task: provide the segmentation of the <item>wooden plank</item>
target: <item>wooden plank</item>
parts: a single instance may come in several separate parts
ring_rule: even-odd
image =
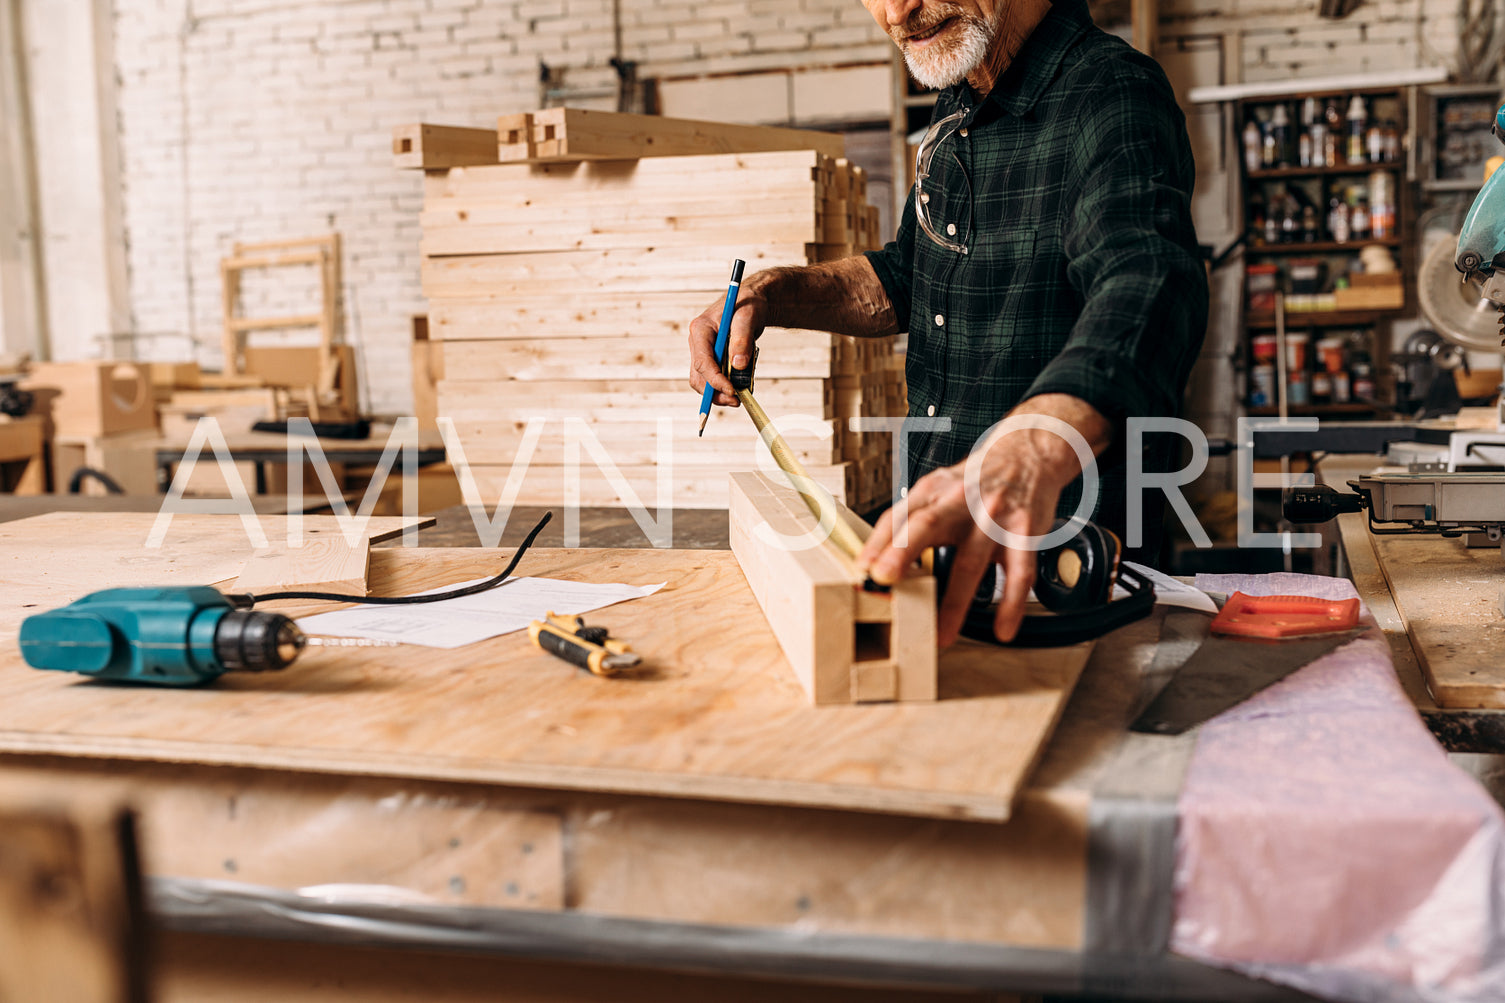
[[[543,338],[566,329],[571,337],[642,337],[682,335],[691,319],[710,305],[714,297],[702,291],[642,294],[634,292],[600,293],[585,299],[559,297],[514,297],[436,298],[429,302],[429,329],[431,338],[443,340],[489,340],[511,338]]]
[[[506,196],[483,199],[451,197],[427,200],[419,221],[427,229],[462,225],[520,227],[534,225],[580,226],[593,223],[603,230],[634,232],[704,221],[720,221],[729,227],[748,216],[749,196],[727,193],[717,183],[687,177],[674,187],[648,188],[625,197],[622,193],[597,191],[577,185],[570,179],[520,184]],[[810,219],[824,212],[829,200],[822,199],[817,186],[798,172],[787,172],[791,176],[784,183],[768,184],[758,190],[756,204],[760,212]]]
[[[467,380],[504,381],[545,381],[633,379],[671,380],[688,374],[688,352],[683,334],[666,337],[580,338],[563,337],[493,341],[444,341],[444,364],[446,372],[463,373]],[[823,332],[790,332],[789,337],[779,340],[777,349],[761,353],[758,368],[760,378],[823,378],[835,375],[840,368],[834,336]]]
[[[686,380],[606,380],[516,381],[507,387],[505,398],[486,382],[457,379],[449,374],[438,385],[440,413],[457,418],[514,420],[521,414],[574,415],[589,419],[684,417],[687,401],[693,418],[699,403]],[[828,381],[817,379],[759,379],[757,397],[771,413],[806,413],[823,419],[835,417],[833,394]],[[711,421],[733,420],[739,428],[749,423],[740,408],[713,408]]]
[[[229,327],[232,331],[239,332],[307,327],[319,327],[323,319],[322,314],[308,314],[261,318],[236,317],[229,321]]]
[[[537,197],[528,190],[541,182],[568,182],[568,190],[624,193],[654,189],[676,191],[709,187],[736,192],[756,192],[799,176],[817,184],[825,158],[814,151],[794,151],[616,161],[544,164],[513,164],[455,169],[425,185],[426,205],[432,205],[435,198],[455,198],[510,202],[519,198]]]
[[[645,420],[598,422],[588,426],[588,432],[595,437],[612,461],[620,466],[654,465],[666,453],[675,465],[725,467],[729,461],[751,468],[767,458],[767,452],[750,420],[734,414],[731,421],[709,425],[706,436],[696,435],[697,422],[690,415],[675,424],[669,436],[660,438],[657,421]],[[455,428],[468,462],[479,464],[513,464],[524,444],[529,421],[522,417],[514,421],[455,421]],[[788,446],[805,465],[827,466],[842,462],[844,442],[834,419],[820,423],[828,434],[823,438],[813,432],[790,432],[785,436]],[[536,423],[531,462],[557,466],[565,462],[566,432],[563,419],[549,419],[539,428]]]
[[[54,795],[21,802],[9,797],[0,799],[0,999],[94,1003],[141,1003],[147,999],[145,924],[137,889],[139,881],[132,818],[123,804],[93,800],[67,805]]]
[[[401,169],[436,170],[498,163],[498,130],[420,123],[394,126],[392,144],[394,167]]]
[[[195,513],[175,515],[159,549],[146,546],[157,518],[156,513],[108,513],[56,512],[0,524],[0,575],[9,587],[32,596],[17,602],[16,610],[24,615],[21,602],[35,609],[68,603],[90,592],[109,587],[223,584],[236,578],[255,547],[239,517]],[[400,536],[406,525],[432,525],[432,517],[373,517],[364,529],[374,543]],[[256,518],[267,540],[287,540],[287,518],[269,515]],[[335,516],[302,516],[304,532],[336,533],[340,525]],[[0,630],[8,645],[14,639]]]
[[[318,265],[322,263],[327,252],[322,248],[310,251],[289,251],[251,255],[242,253],[238,249],[236,255],[223,260],[222,265],[231,270],[238,271],[300,265]],[[322,243],[321,239],[315,238],[309,243]],[[288,247],[301,242],[289,242]]]
[[[235,592],[257,595],[270,592],[296,590],[336,592],[342,594],[367,595],[370,540],[363,536],[352,545],[340,531],[315,529],[306,532],[305,538],[297,548],[284,541],[273,542],[269,547],[256,549],[248,559],[231,589]]]
[[[305,250],[311,247],[316,249],[313,253],[321,251],[334,254],[338,247],[338,235],[332,233],[314,237],[298,238],[259,242],[236,242],[234,246],[234,254],[239,256],[269,252],[281,252],[301,249]],[[302,263],[314,263],[309,260]]]
[[[140,811],[144,866],[149,875],[235,880],[282,889],[341,883],[396,887],[442,904],[532,909],[578,909],[601,915],[739,927],[788,928],[1063,948],[1080,947],[1088,799],[1084,791],[1040,788],[1039,773],[1004,826],[930,818],[427,781],[422,779],[331,775],[56,757],[43,769],[8,768],[0,784],[71,796],[79,787],[129,799]],[[1112,745],[1115,731],[1079,738],[1070,750],[1052,742],[1052,758],[1081,766],[1085,749]],[[986,738],[975,754],[991,754]]]
[[[815,245],[786,244],[776,245],[719,246],[615,249],[459,256],[423,259],[421,270],[423,294],[428,297],[535,296],[551,293],[564,296],[602,291],[627,292],[702,292],[711,294],[727,285],[722,263],[740,255],[751,270],[810,263]]]
[[[1431,693],[1438,706],[1446,708],[1505,708],[1505,617],[1500,606],[1505,585],[1505,565],[1498,547],[1469,549],[1460,541],[1421,535],[1373,536],[1372,546]]]
[[[1391,660],[1403,688],[1420,711],[1436,710],[1437,706],[1427,688],[1410,638],[1375,554],[1367,527],[1365,514],[1347,513],[1337,519],[1341,543],[1351,579],[1360,597],[1382,631],[1391,650]],[[1322,472],[1326,477],[1328,460],[1324,460]]]
[[[941,700],[814,709],[799,690],[730,553],[697,551],[537,550],[525,557],[519,573],[586,581],[669,582],[659,593],[590,616],[645,655],[645,679],[606,680],[577,670],[514,634],[443,654],[420,648],[312,649],[284,672],[227,676],[213,687],[191,691],[81,685],[65,674],[23,669],[13,640],[26,603],[53,603],[26,577],[0,576],[0,751],[243,766],[296,772],[350,774],[857,810],[943,818],[1005,819],[1082,665],[1069,652],[1023,653],[1008,659],[996,647],[961,643],[941,656]],[[508,556],[504,550],[373,549],[372,588],[382,594],[408,593],[493,574]],[[59,537],[51,561],[94,586],[117,583],[118,562],[98,559],[101,553],[139,552],[139,537],[107,532]],[[222,557],[213,553],[177,568],[178,581],[210,581]],[[235,536],[237,524],[221,519],[219,536]]]
[[[620,485],[594,462],[582,448],[579,468],[533,463],[520,471],[511,463],[503,465],[471,464],[470,471],[485,503],[492,506],[502,497],[510,478],[521,484],[515,504],[540,505],[573,504],[566,487],[578,476],[579,505],[618,507],[635,502],[652,510],[661,508],[726,509],[730,503],[727,475],[752,465],[740,452],[727,455],[720,463],[709,462],[673,467],[668,478],[668,496],[660,496],[660,469],[657,465],[618,466],[615,473]],[[838,501],[855,500],[861,492],[859,471],[853,463],[807,467],[807,474],[833,494]]]
[[[751,473],[731,475],[729,489],[730,533],[732,550],[796,678],[813,704],[843,704],[865,699],[891,699],[894,687],[878,692],[853,677],[852,666],[857,657],[854,612],[861,577],[826,545],[802,548],[759,545],[752,535],[761,524],[786,537],[798,537],[814,524],[777,503],[766,481]]]
[[[619,800],[609,808],[610,822],[580,828],[572,845],[572,887],[580,890],[577,908],[599,913],[734,926],[744,926],[1080,949],[1083,927],[1088,797],[1043,796],[1033,788],[1023,794],[1006,826],[925,821],[926,830],[915,829],[916,819],[833,812],[784,812],[773,818],[753,806]],[[875,709],[829,707],[817,713],[834,718]],[[985,743],[976,754],[991,756]]]
[[[713,206],[722,210],[719,214],[619,207],[582,207],[582,219],[561,219],[548,212],[520,213],[506,208],[480,212],[464,209],[429,210],[423,223],[421,252],[429,256],[626,247],[702,246],[709,242],[760,244],[808,244],[830,239],[816,206],[784,206],[778,201],[752,214],[738,202],[729,208],[724,199]],[[513,214],[512,220],[494,218]]]
[[[845,155],[845,141],[841,135],[808,130],[731,124],[569,108],[551,108],[533,113],[534,135],[539,159],[607,159],[646,158],[797,149],[810,149],[832,158]]]
[[[730,476],[731,543],[742,570],[800,683],[814,704],[936,699],[936,597],[934,577],[915,573],[894,586],[888,594],[867,594],[861,589],[865,575],[830,545],[802,546],[781,543],[809,537],[817,523],[800,496],[787,484],[759,472],[737,472]],[[847,509],[838,514],[864,539],[872,528]]]

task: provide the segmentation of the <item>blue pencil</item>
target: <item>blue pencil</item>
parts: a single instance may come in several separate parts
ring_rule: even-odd
[[[727,361],[725,357],[729,338],[730,327],[735,308],[745,263],[740,259],[733,259],[731,276],[715,345],[715,353],[718,364],[725,371]],[[707,423],[715,390],[708,379],[705,386],[700,407],[700,419],[698,435],[702,436]]]

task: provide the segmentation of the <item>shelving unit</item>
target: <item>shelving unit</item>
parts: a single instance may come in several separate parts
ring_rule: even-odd
[[[1429,193],[1474,193],[1481,187],[1484,167],[1489,158],[1501,152],[1500,145],[1491,132],[1494,116],[1505,94],[1500,84],[1449,84],[1424,87],[1419,109],[1422,118],[1418,132],[1425,138],[1418,145],[1422,189]]]
[[[1234,101],[1234,130],[1240,141],[1239,210],[1246,224],[1246,286],[1239,365],[1247,377],[1244,401],[1248,415],[1274,414],[1281,388],[1270,385],[1269,371],[1256,370],[1255,339],[1280,327],[1270,303],[1276,288],[1285,294],[1284,330],[1309,335],[1305,377],[1288,384],[1287,414],[1336,418],[1367,417],[1384,410],[1394,394],[1390,370],[1390,320],[1414,310],[1413,188],[1414,86],[1371,86],[1346,89],[1312,89],[1241,97]],[[1315,399],[1301,389],[1310,387],[1317,339],[1335,337],[1346,340],[1343,383],[1350,386],[1353,368],[1368,365],[1375,387],[1374,396],[1363,400],[1338,393]],[[1332,161],[1319,145],[1304,165],[1299,138],[1304,130],[1303,106],[1310,97],[1324,129],[1337,137]],[[1348,161],[1348,107],[1355,94],[1366,104],[1366,128],[1361,161]],[[1380,247],[1396,267],[1396,281],[1366,271],[1360,263],[1365,247]],[[1373,226],[1362,226],[1363,238],[1352,237],[1352,211],[1362,204],[1362,217],[1378,217],[1383,233],[1373,237]],[[1283,106],[1287,138],[1271,158],[1276,108]],[[1381,123],[1374,161],[1370,159],[1368,122]],[[1259,145],[1251,152],[1244,137],[1249,122],[1259,125]],[[1336,107],[1337,130],[1329,124],[1328,105]],[[1350,283],[1367,289],[1340,292]]]

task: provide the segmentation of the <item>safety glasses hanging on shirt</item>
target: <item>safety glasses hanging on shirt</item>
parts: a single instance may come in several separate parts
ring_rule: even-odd
[[[922,231],[938,245],[959,254],[968,255],[967,246],[938,231],[931,220],[929,206],[931,195],[926,186],[932,176],[932,165],[940,147],[960,129],[967,112],[958,110],[931,124],[918,146],[916,159],[915,202],[916,215]],[[938,189],[938,182],[930,186]]]

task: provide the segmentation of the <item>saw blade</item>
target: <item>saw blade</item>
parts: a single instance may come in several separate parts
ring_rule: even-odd
[[[1357,637],[1365,628],[1356,628],[1348,631],[1283,640],[1272,640],[1210,636],[1175,673],[1168,684],[1130,726],[1132,731],[1175,736],[1211,719]]]
[[[1500,307],[1482,295],[1479,285],[1473,281],[1465,281],[1454,264],[1458,243],[1457,235],[1441,237],[1426,255],[1419,270],[1418,295],[1422,312],[1442,336],[1468,349],[1491,353],[1500,351],[1501,323]]]

